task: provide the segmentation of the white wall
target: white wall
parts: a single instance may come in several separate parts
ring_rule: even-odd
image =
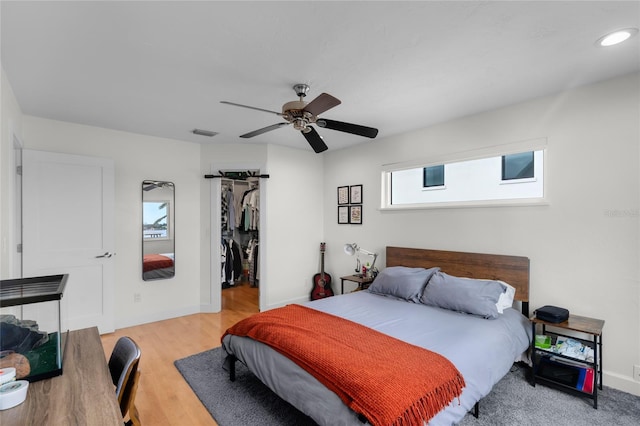
[[[354,259],[342,254],[342,244],[357,241],[363,248],[383,254],[387,245],[528,256],[531,261],[531,310],[546,304],[563,306],[576,314],[604,319],[604,384],[640,394],[640,383],[632,379],[633,364],[640,364],[640,295],[639,250],[640,220],[640,74],[628,76],[427,128],[419,131],[369,142],[351,149],[327,152],[325,159],[324,217],[328,264],[335,276],[352,272]],[[542,137],[548,138],[547,177],[550,204],[546,206],[468,208],[382,212],[377,209],[380,204],[380,172],[382,164],[413,160]],[[336,187],[354,184],[364,184],[363,225],[336,225]],[[382,255],[379,266],[386,262]]]
[[[25,148],[30,149],[111,158],[115,164],[115,196],[116,256],[112,259],[116,262],[115,303],[115,324],[116,328],[198,312],[200,308],[200,194],[201,176],[199,168],[200,145],[193,143],[140,135],[89,126],[85,126],[28,116],[23,117],[23,137]],[[141,263],[142,203],[141,186],[144,179],[172,181],[175,185],[175,234],[176,276],[167,280],[143,281]],[[137,292],[141,297],[141,302],[134,304],[134,296]]]
[[[269,244],[266,253],[266,262],[269,290],[265,302],[267,308],[282,306],[288,303],[303,301],[308,301],[313,282],[313,275],[320,270],[320,244],[323,240],[323,200],[322,196],[323,184],[323,156],[308,150],[301,150],[272,145],[268,151],[268,161],[270,177],[268,181],[269,191],[266,201],[268,227],[266,231],[266,238]]]
[[[228,145],[203,145],[201,159],[203,172],[217,174],[218,170],[260,169],[261,173],[270,174],[269,178],[260,180],[261,207],[260,246],[260,308],[264,310],[298,301],[308,300],[312,285],[312,277],[319,267],[319,245],[323,237],[322,219],[323,157],[307,150],[276,146],[268,146],[245,144]],[[217,233],[211,231],[211,213],[208,208],[211,203],[211,185],[219,185],[218,179],[212,179],[202,188],[202,234],[208,236],[201,241],[202,265],[201,300],[204,311],[217,311],[220,305],[220,283],[217,278],[211,285],[209,258],[219,259],[218,245],[214,244],[212,253],[209,237]]]

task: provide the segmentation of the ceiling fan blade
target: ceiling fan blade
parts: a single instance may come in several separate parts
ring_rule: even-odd
[[[265,109],[260,108],[231,102],[227,101],[220,101],[220,103],[240,107],[256,110],[269,113],[275,114],[282,117],[282,113]]]
[[[320,136],[314,128],[310,126],[306,128],[311,130],[306,133],[302,130],[301,132],[315,152],[318,153],[322,152],[328,149],[327,145],[324,142]]]
[[[150,183],[143,184],[143,190],[146,191],[150,191],[160,186],[157,183],[153,182],[148,182]]]
[[[371,138],[375,138],[378,133],[378,129],[373,128],[349,123],[326,119],[317,119],[316,124],[320,127],[325,128],[358,135],[367,137]]]
[[[244,134],[239,137],[243,138],[249,138],[271,131],[280,128],[280,127],[288,125],[290,123],[276,123],[278,124],[271,125],[251,132]]]
[[[305,106],[304,110],[316,116],[342,103],[341,101],[331,95],[326,93],[322,93],[311,102]]]

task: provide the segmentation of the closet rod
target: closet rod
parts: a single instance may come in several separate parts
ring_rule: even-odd
[[[219,171],[219,175],[214,175],[208,174],[204,175],[204,179],[221,178],[225,178],[235,180],[246,180],[249,178],[268,178],[271,176],[268,174],[257,174],[254,172],[246,171],[248,172],[225,172]]]

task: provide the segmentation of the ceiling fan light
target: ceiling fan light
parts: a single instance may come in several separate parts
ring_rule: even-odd
[[[615,45],[621,43],[626,40],[638,33],[638,28],[628,28],[626,29],[618,30],[608,34],[602,37],[597,41],[597,45],[603,47],[607,47]]]
[[[299,119],[294,119],[293,124],[294,128],[299,131],[304,131],[302,132],[307,133],[310,131],[307,127],[307,123],[304,119],[298,118]]]

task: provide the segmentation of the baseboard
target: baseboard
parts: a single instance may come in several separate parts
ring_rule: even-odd
[[[212,304],[204,304],[200,305],[200,312],[203,313],[218,313],[222,311],[220,309],[216,310]]]
[[[115,329],[119,329],[148,323],[165,320],[193,314],[201,312],[201,307],[198,305],[158,312],[130,317],[116,319]]]
[[[605,371],[603,373],[603,385],[623,391],[635,395],[640,396],[640,382],[635,381],[631,377]]]
[[[309,296],[305,296],[297,298],[291,299],[290,299],[280,302],[273,304],[271,304],[265,305],[263,310],[269,310],[285,306],[291,304],[297,304],[304,303],[309,301]]]

